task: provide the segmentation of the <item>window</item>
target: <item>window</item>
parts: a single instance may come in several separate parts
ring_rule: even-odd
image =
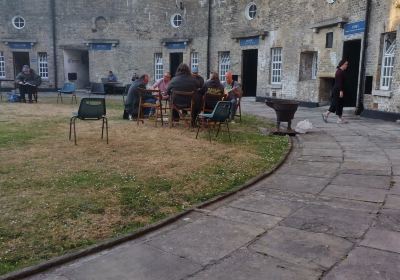
[[[48,79],[48,75],[49,73],[48,68],[48,64],[47,53],[39,53],[38,56],[38,64],[39,74],[42,78],[47,79]]]
[[[248,20],[251,20],[255,18],[257,11],[257,7],[255,3],[251,2],[252,3],[249,3],[246,7],[245,15]]]
[[[220,52],[219,59],[219,72],[220,80],[221,82],[225,81],[225,73],[229,71],[230,69],[230,52]]]
[[[12,23],[13,25],[16,29],[20,29],[24,28],[25,24],[25,19],[20,16],[16,16],[12,19]]]
[[[155,76],[154,74],[155,80],[157,80],[163,78],[163,64],[162,53],[155,53]]]
[[[318,56],[317,52],[315,52],[313,53],[312,62],[312,68],[311,79],[315,79],[317,78],[318,68]]]
[[[333,32],[330,32],[326,33],[326,46],[324,47],[328,48],[332,48],[333,46]]]
[[[174,14],[171,18],[171,25],[176,28],[180,27],[182,23],[183,19],[182,20],[182,15],[180,14]]]
[[[271,51],[271,84],[281,84],[282,68],[282,48],[272,48]]]
[[[199,53],[197,52],[192,52],[191,55],[191,67],[194,68],[192,67],[197,67],[198,69],[199,63]]]
[[[0,78],[5,78],[5,60],[3,52],[0,52]]]
[[[391,33],[392,34],[386,34],[384,40],[384,45],[382,59],[381,71],[381,75],[380,88],[383,90],[389,90],[391,85],[393,75],[394,59],[396,44],[396,39],[395,34]]]
[[[304,81],[314,79],[316,79],[317,73],[317,52],[305,51],[307,52],[301,52],[300,57],[299,81]]]

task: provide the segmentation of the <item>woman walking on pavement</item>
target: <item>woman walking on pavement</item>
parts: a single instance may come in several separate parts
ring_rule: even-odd
[[[327,122],[330,113],[335,113],[338,117],[337,123],[341,124],[342,123],[347,123],[347,121],[343,120],[342,116],[344,103],[344,91],[345,79],[345,75],[344,71],[348,68],[349,63],[346,59],[342,59],[337,66],[337,70],[335,74],[335,80],[334,87],[332,92],[330,109],[324,113],[322,113],[323,122]]]

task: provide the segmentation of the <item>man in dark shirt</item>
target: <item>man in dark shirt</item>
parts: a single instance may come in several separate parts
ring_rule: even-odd
[[[21,72],[16,76],[16,80],[19,86],[21,103],[22,102],[26,102],[25,97],[26,93],[27,95],[28,93],[29,103],[32,103],[32,95],[37,89],[37,88],[41,83],[41,77],[34,72],[28,65],[24,65]]]
[[[146,73],[138,79],[133,82],[128,91],[128,93],[125,102],[125,111],[127,111],[128,112],[129,120],[132,120],[137,117],[139,104],[140,94],[139,96],[140,90],[141,89],[146,89],[146,85],[147,85],[149,81],[149,77]],[[147,95],[149,96],[142,96],[145,98],[154,98],[152,94],[151,93]]]
[[[192,76],[197,82],[197,90],[196,90],[193,98],[194,102],[193,110],[192,115],[192,126],[195,128],[196,124],[195,122],[197,117],[201,110],[204,92],[204,79],[199,74],[198,68],[199,67],[196,66],[192,67]]]

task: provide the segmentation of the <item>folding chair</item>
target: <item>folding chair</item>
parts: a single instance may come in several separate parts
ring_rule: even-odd
[[[170,108],[169,125],[170,129],[173,125],[173,110],[177,111],[179,115],[179,119],[185,121],[185,123],[189,123],[188,126],[191,127],[191,117],[193,109],[194,103],[193,99],[194,93],[195,92],[173,91],[172,92],[170,99]]]
[[[206,126],[208,131],[209,137],[210,142],[211,142],[211,138],[210,123],[213,123],[218,125],[218,129],[215,137],[218,137],[221,127],[222,123],[226,125],[229,137],[229,140],[232,141],[231,138],[229,128],[229,119],[231,107],[232,103],[229,101],[219,101],[216,105],[214,109],[211,113],[200,113],[198,116],[198,122],[199,124],[198,129],[196,134],[196,138],[197,140],[198,136],[201,126]]]
[[[77,105],[77,100],[75,91],[76,89],[75,84],[73,83],[67,82],[63,85],[62,89],[58,90],[57,100],[57,104],[60,97],[61,101],[62,104],[63,102],[62,94],[71,94],[71,104],[72,104],[75,97],[75,102]]]
[[[155,114],[155,126],[157,126],[157,123],[160,118],[162,126],[164,124],[162,108],[162,98],[161,91],[159,90],[145,89],[140,89],[139,87],[139,103],[138,107],[137,124],[139,125],[140,120],[143,124],[144,122],[144,114],[143,110],[147,108],[154,109],[155,111],[154,116]],[[156,103],[145,102],[145,99],[150,97],[150,96],[156,99]]]
[[[106,133],[107,145],[108,143],[108,121],[106,115],[106,107],[104,98],[82,98],[79,108],[78,112],[73,115],[70,120],[69,136],[69,140],[71,140],[72,127],[73,125],[74,137],[74,141],[75,145],[77,144],[76,139],[76,130],[75,125],[76,119],[85,120],[102,120],[102,133],[101,137],[103,140],[104,132],[104,125],[106,128]]]

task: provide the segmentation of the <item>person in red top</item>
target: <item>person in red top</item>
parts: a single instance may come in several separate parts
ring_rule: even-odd
[[[334,86],[332,91],[331,102],[330,108],[324,113],[322,113],[323,122],[327,122],[330,113],[335,113],[338,117],[337,123],[347,123],[347,121],[343,120],[342,116],[344,103],[344,99],[345,71],[348,67],[349,63],[347,60],[344,59],[339,62],[335,75],[335,81]]]

